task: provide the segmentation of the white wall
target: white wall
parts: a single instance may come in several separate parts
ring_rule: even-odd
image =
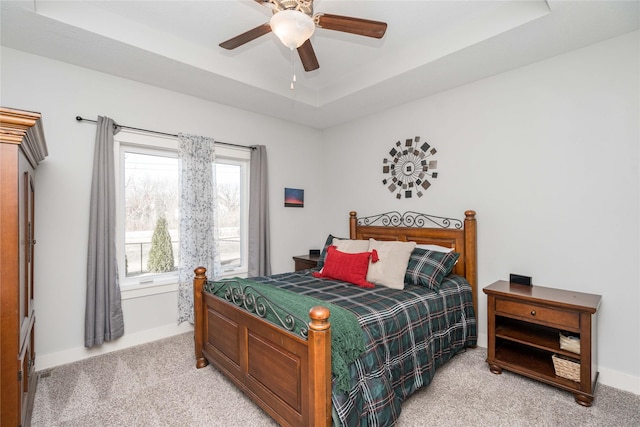
[[[601,382],[640,393],[639,192],[639,32],[634,33],[490,78],[326,131],[324,141],[328,173],[324,182],[327,197],[325,215],[333,233],[347,233],[345,214],[349,209],[367,215],[393,210],[411,210],[463,218],[465,209],[477,210],[478,230],[479,283],[483,287],[497,280],[508,279],[509,272],[532,275],[535,284],[603,295],[598,315],[598,357]],[[422,198],[397,201],[383,185],[382,161],[395,142],[419,135],[438,149],[439,175]],[[486,296],[480,293],[480,344],[486,346]]]
[[[465,209],[478,211],[479,282],[483,286],[507,277],[510,272],[532,275],[536,284],[600,294],[604,297],[599,312],[599,381],[640,394],[640,277],[638,266],[640,257],[639,96],[639,32],[631,34],[468,85],[320,133],[280,121],[8,49],[2,49],[1,105],[43,112],[50,155],[38,170],[36,270],[38,369],[85,357],[83,338],[87,212],[94,126],[75,123],[74,116],[108,115],[123,124],[169,132],[198,133],[236,144],[267,144],[269,159],[274,273],[293,269],[291,255],[304,253],[311,247],[318,247],[329,232],[347,234],[348,211],[355,210],[364,215],[393,210],[413,210],[462,218]],[[440,174],[423,198],[397,201],[382,185],[382,160],[395,141],[419,135],[437,148]],[[174,294],[167,294],[124,301],[126,336],[98,351],[105,351],[176,333]],[[282,190],[285,186],[305,189],[305,209],[282,208]],[[480,294],[480,345],[486,345],[486,298]]]
[[[272,271],[276,273],[294,270],[292,256],[306,253],[322,239],[322,230],[317,229],[322,198],[320,178],[323,174],[320,163],[307,160],[321,157],[320,135],[318,131],[279,120],[213,103],[10,49],[2,48],[0,92],[2,106],[41,112],[49,153],[37,170],[35,276],[37,370],[188,330],[189,324],[177,325],[177,298],[175,292],[124,300],[125,337],[91,351],[84,350],[84,319],[89,196],[96,125],[75,121],[77,115],[96,120],[97,115],[108,116],[125,125],[173,133],[182,132],[209,136],[221,141],[245,145],[266,144],[269,163],[270,210],[272,230]],[[284,186],[305,189],[305,208],[283,208]]]

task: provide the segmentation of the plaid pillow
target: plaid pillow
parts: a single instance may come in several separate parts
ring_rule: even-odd
[[[334,237],[333,235],[329,234],[326,240],[318,260],[317,264],[317,268],[321,268],[323,267],[326,260],[327,252],[328,247],[332,245]],[[341,239],[343,238],[338,238]]]
[[[459,253],[453,252],[446,253],[417,248],[411,254],[405,276],[405,282],[411,284],[417,285],[429,288],[437,292],[442,281],[452,270],[460,255]]]

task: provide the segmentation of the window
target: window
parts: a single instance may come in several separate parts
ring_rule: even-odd
[[[179,224],[178,199],[179,163],[175,152],[166,152],[135,147],[123,147],[123,156],[124,178],[123,182],[124,200],[124,224],[125,232],[124,239],[125,269],[124,273],[126,278],[138,278],[142,283],[159,273],[172,273],[177,271],[179,259],[178,234]]]
[[[223,275],[229,275],[246,274],[248,269],[248,251],[247,247],[248,237],[248,158],[241,160],[217,156],[215,164],[215,180],[217,191],[217,222],[221,263]]]
[[[117,247],[120,282],[124,298],[139,296],[175,290],[177,285],[177,274],[180,261],[179,246],[179,171],[180,163],[177,157],[177,139],[132,131],[121,131],[114,137],[117,154],[116,168],[119,172],[117,183],[117,222],[118,226]],[[217,189],[217,218],[220,252],[223,275],[245,275],[247,271],[249,154],[249,149],[216,146],[216,161],[212,172]]]

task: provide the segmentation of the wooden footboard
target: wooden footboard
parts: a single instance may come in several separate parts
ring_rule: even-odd
[[[272,324],[219,297],[202,291],[207,280],[205,268],[198,266],[195,270],[194,287],[194,331],[196,367],[201,368],[211,363],[279,423],[286,426],[331,426],[331,332],[329,320],[329,310],[323,307],[314,307],[309,314],[310,320],[307,339],[299,337]]]

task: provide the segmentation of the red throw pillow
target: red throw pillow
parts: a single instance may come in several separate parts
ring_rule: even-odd
[[[366,281],[370,257],[374,263],[378,260],[377,251],[357,253],[352,254],[338,251],[336,246],[331,245],[327,250],[327,254],[323,268],[320,272],[313,272],[314,277],[340,280],[351,283],[363,288],[372,288],[376,286],[372,283]]]

